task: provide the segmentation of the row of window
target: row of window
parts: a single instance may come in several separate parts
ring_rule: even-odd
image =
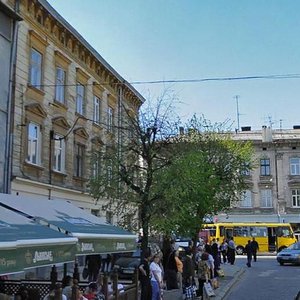
[[[261,189],[260,192],[260,207],[265,208],[272,208],[273,206],[272,191],[271,189]],[[243,193],[243,194],[241,198],[240,205],[240,207],[252,207],[252,197],[251,192],[252,191],[248,190]],[[300,208],[300,189],[291,189],[291,199],[292,207],[299,208]]]
[[[27,145],[28,143],[27,154],[27,162],[36,165],[41,165],[42,134],[41,132],[40,125],[30,122],[28,126],[28,138]],[[54,148],[53,154],[53,158],[52,166],[53,170],[61,173],[65,173],[65,161],[66,155],[65,140],[63,136],[56,134],[55,133],[53,137],[54,141],[53,149]],[[78,143],[76,143],[74,147],[74,176],[83,177],[84,163],[85,150],[85,146]]]
[[[36,88],[41,89],[42,84],[43,64],[43,54],[31,47],[30,72],[30,85]],[[65,105],[66,101],[65,96],[66,98],[66,71],[61,66],[56,66],[55,92],[55,101]],[[85,114],[85,98],[86,93],[85,86],[79,82],[77,82],[76,87],[76,113],[83,115]],[[93,105],[93,122],[100,124],[101,120],[101,101],[99,97],[94,96]],[[107,129],[109,132],[113,132],[113,127],[114,111],[112,107],[108,107],[107,112]]]
[[[42,163],[41,153],[42,145],[42,134],[40,125],[30,122],[28,126],[27,155],[27,162],[34,165],[40,166]],[[53,145],[52,166],[52,170],[63,174],[65,173],[66,153],[66,148],[65,137],[58,134],[53,134]],[[85,146],[79,143],[74,143],[74,170],[73,175],[77,177],[84,177],[85,163]],[[92,176],[97,177],[100,171],[99,160],[94,161],[92,167]],[[112,166],[108,164],[106,172],[108,182],[112,181]]]
[[[271,174],[271,172],[270,159],[266,158],[262,159],[260,159],[260,176],[270,176]],[[290,175],[295,176],[300,175],[300,158],[294,157],[295,158],[290,158]],[[243,175],[249,176],[250,175],[250,171],[249,169],[245,169],[244,171],[243,169]]]

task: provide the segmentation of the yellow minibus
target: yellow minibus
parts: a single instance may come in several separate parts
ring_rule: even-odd
[[[204,224],[199,234],[199,236],[209,241],[213,239],[218,239],[220,243],[225,239],[234,238],[237,254],[243,254],[246,243],[254,237],[259,245],[259,252],[278,252],[296,242],[296,240],[291,225],[288,223],[216,223],[214,224]]]

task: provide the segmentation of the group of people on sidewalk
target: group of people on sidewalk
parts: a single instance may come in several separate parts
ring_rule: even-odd
[[[184,257],[179,257],[179,253],[172,243],[170,249],[163,254],[162,252],[151,254],[150,248],[146,251],[139,267],[139,275],[141,286],[141,300],[161,300],[163,293],[167,294],[166,290],[178,290],[178,293],[185,294],[185,299],[194,299],[196,296],[200,298],[203,294],[203,288],[205,284],[210,282],[213,287],[218,287],[218,277],[221,270],[220,266],[221,262],[220,256],[221,250],[220,246],[215,239],[210,243],[200,245],[196,248],[192,248],[192,245],[186,249]]]
[[[228,240],[224,239],[220,245],[218,239],[214,239],[209,243],[201,243],[194,249],[192,243],[185,251],[185,255],[181,258],[178,250],[175,246],[175,242],[172,242],[169,248],[164,253],[160,250],[152,254],[150,248],[145,251],[139,267],[139,277],[141,285],[141,300],[162,300],[164,291],[167,290],[178,290],[180,294],[185,293],[185,299],[192,299],[196,296],[200,299],[203,295],[203,289],[206,283],[210,283],[214,288],[218,287],[218,278],[221,271],[221,264],[230,263],[232,266],[235,262],[236,246],[232,237]],[[83,295],[79,294],[78,299],[82,300],[89,299],[104,299],[101,289],[101,282],[93,275],[98,274],[101,269],[101,258],[94,256],[89,256],[86,260],[86,265],[89,269],[88,278],[93,281]],[[244,247],[247,257],[247,266],[251,268],[252,257],[256,262],[258,249],[260,248],[254,237]],[[70,299],[72,282],[72,277],[64,283],[64,289],[61,290],[66,300]]]

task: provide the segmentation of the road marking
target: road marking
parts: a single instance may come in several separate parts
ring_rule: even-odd
[[[257,275],[260,277],[268,277],[272,274],[276,272],[276,270],[266,270],[268,271],[264,271]]]

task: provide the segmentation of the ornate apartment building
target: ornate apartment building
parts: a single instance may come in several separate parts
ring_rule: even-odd
[[[250,141],[254,147],[255,159],[256,163],[255,167],[244,174],[247,178],[248,188],[245,192],[240,202],[236,204],[226,213],[220,214],[216,217],[218,221],[235,222],[291,222],[295,229],[300,229],[300,126],[294,126],[294,128],[289,130],[284,129],[278,130],[263,126],[261,130],[251,130],[251,127],[242,127],[242,131],[237,132],[233,135],[233,139],[239,141]]]
[[[95,204],[89,193],[88,181],[93,171],[91,156],[94,150],[104,149],[121,142],[122,136],[118,133],[118,129],[122,124],[128,113],[137,114],[140,107],[144,101],[143,97],[104,60],[91,45],[44,0],[8,1],[24,20],[19,22],[17,41],[17,50],[14,83],[13,112],[12,129],[13,139],[10,154],[12,160],[11,169],[11,193],[21,195],[51,199],[55,198],[69,200],[79,207],[86,209],[97,215],[101,215],[101,203]]]

